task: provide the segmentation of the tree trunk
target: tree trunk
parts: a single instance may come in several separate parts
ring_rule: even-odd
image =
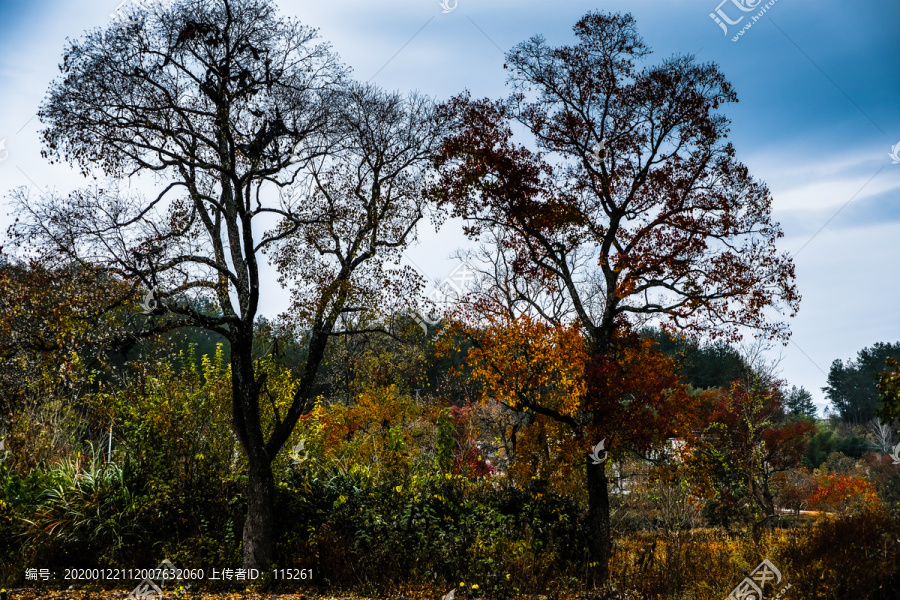
[[[264,439],[259,416],[259,396],[263,381],[257,380],[254,372],[251,353],[252,343],[252,329],[232,342],[232,361],[233,425],[248,460],[248,507],[243,529],[243,568],[266,571],[271,567],[274,557],[274,479],[271,468],[271,460]]]
[[[608,480],[605,470],[605,463],[596,465],[589,459],[586,466],[588,499],[588,537],[589,559],[590,564],[588,585],[593,587],[604,586],[609,582],[609,565],[611,554],[611,540]]]
[[[243,530],[243,565],[245,569],[255,568],[264,573],[273,563],[274,536],[274,493],[275,489],[271,466],[267,461],[262,464],[256,464],[251,460],[249,471],[248,502],[248,511]]]
[[[765,516],[762,520],[754,525],[753,532],[755,537],[759,537],[762,531],[768,529],[773,529],[778,518],[773,497],[768,487],[767,482],[763,484],[752,484],[755,498],[763,510]]]
[[[609,564],[611,556],[611,538],[608,478],[606,474],[606,461],[596,465],[588,453],[586,475],[588,498],[588,532],[589,567],[587,585],[594,587],[605,587],[609,581]],[[591,341],[590,355],[592,361],[601,361],[607,357],[611,347],[615,326],[612,313],[609,308],[615,305],[614,298],[610,297],[608,306],[601,325],[596,329]],[[600,425],[596,412],[592,416],[595,427]],[[588,384],[590,389],[591,383],[589,379]],[[613,284],[609,289],[615,289]]]

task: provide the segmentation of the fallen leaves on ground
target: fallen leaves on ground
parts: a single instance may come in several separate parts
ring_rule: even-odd
[[[356,593],[344,593],[340,592],[324,594],[311,592],[286,593],[246,591],[238,592],[190,592],[182,597],[183,600],[356,600],[439,600],[447,593],[434,588],[408,588],[403,590],[381,593],[371,596],[367,596]],[[125,600],[132,590],[64,590],[30,589],[7,589],[7,600]],[[177,596],[173,593],[164,593],[163,600],[174,600]],[[538,599],[544,598],[538,595]]]

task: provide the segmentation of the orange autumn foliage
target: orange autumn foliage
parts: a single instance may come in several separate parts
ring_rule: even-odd
[[[585,392],[584,370],[587,358],[584,341],[577,325],[555,326],[524,315],[517,318],[490,317],[487,327],[481,330],[467,329],[468,338],[478,340],[468,353],[467,362],[473,378],[482,384],[482,401],[489,398],[515,408],[527,408],[538,405],[568,417],[574,417],[581,408]]]
[[[578,430],[585,393],[585,370],[587,355],[584,339],[577,325],[558,326],[524,315],[514,318],[503,312],[485,311],[483,319],[478,326],[455,322],[451,329],[458,335],[445,337],[444,350],[455,344],[454,350],[460,350],[459,341],[464,339],[473,345],[468,349],[465,365],[472,379],[479,384],[478,400],[484,404],[494,401],[502,405],[524,413],[530,417],[530,425],[521,430],[510,423],[504,424],[507,439],[514,439],[515,456],[509,465],[508,473],[512,480],[521,484],[537,479],[549,482],[554,489],[567,493],[575,493],[571,481],[578,442],[573,434]]]
[[[532,416],[531,425],[519,433],[515,459],[509,474],[516,480],[540,479],[548,482],[556,489],[574,492],[573,474],[583,466],[586,453],[603,438],[611,456],[619,455],[626,449],[647,450],[660,445],[668,438],[686,435],[694,402],[678,379],[674,362],[659,351],[654,341],[621,327],[607,354],[593,357],[579,324],[557,325],[526,315],[512,316],[504,310],[480,310],[478,319],[471,319],[467,325],[458,320],[453,326],[456,336],[446,336],[445,340],[455,339],[455,349],[460,349],[459,339],[471,342],[465,363],[473,379],[480,384],[480,402],[496,401]]]
[[[323,455],[342,460],[350,458],[377,470],[382,467],[395,468],[408,463],[410,451],[414,446],[412,428],[421,415],[421,408],[417,406],[409,394],[401,392],[395,385],[362,390],[355,395],[353,403],[348,406],[337,403],[325,407],[319,405],[312,415],[317,419],[319,431],[312,437],[320,438]],[[315,446],[317,442],[311,441],[311,445]]]
[[[808,499],[809,507],[816,509],[839,509],[851,504],[860,503],[871,506],[878,504],[879,500],[877,493],[873,484],[862,477],[857,477],[845,474],[824,474],[818,477],[818,488]]]

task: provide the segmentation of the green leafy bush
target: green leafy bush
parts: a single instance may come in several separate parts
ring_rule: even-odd
[[[100,453],[91,448],[90,455],[77,454],[75,458],[61,462],[51,469],[31,519],[24,519],[28,526],[25,534],[42,553],[41,563],[54,566],[77,567],[98,564],[109,566],[121,564],[124,550],[142,539],[139,516],[143,509],[143,500],[130,484],[124,467],[116,464],[104,462]]]
[[[532,494],[488,479],[474,480],[448,473],[414,474],[376,482],[364,468],[352,467],[346,472],[338,473],[329,478],[296,479],[279,487],[279,519],[294,524],[280,549],[281,556],[294,558],[290,566],[315,569],[333,583],[342,582],[386,586],[409,582],[477,585],[480,592],[501,595],[529,589],[537,591],[580,560],[573,549],[580,547],[580,509],[568,499],[551,493]]]

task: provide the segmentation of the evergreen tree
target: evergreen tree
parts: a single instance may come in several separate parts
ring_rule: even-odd
[[[659,348],[665,355],[675,359],[680,365],[679,375],[684,382],[698,389],[727,389],[733,381],[748,378],[751,370],[737,349],[722,340],[703,344],[684,336],[672,337],[658,329],[649,327],[642,330],[642,334],[655,340]]]
[[[792,386],[790,391],[784,393],[784,399],[783,403],[791,415],[795,415],[803,417],[816,418],[817,414],[817,408],[813,402],[811,393],[803,387],[797,388],[796,386]]]
[[[876,343],[871,348],[867,347],[858,352],[856,360],[850,360],[845,364],[840,360],[836,360],[832,363],[828,376],[828,385],[822,389],[844,421],[862,425],[872,420],[880,406],[878,387],[878,376],[888,370],[887,359],[900,360],[900,342],[892,343]]]

